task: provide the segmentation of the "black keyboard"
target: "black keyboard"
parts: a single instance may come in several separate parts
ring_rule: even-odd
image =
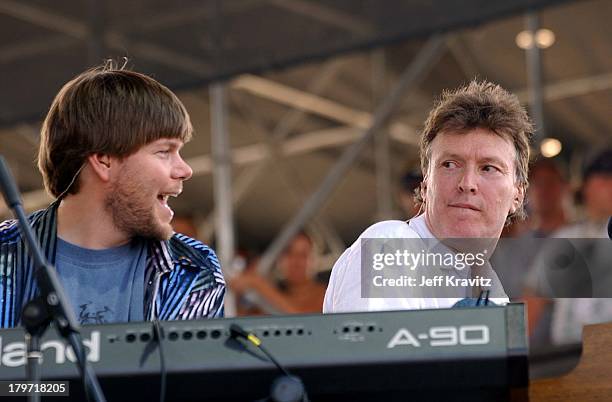
[[[523,304],[510,304],[506,306],[345,314],[280,316],[162,322],[163,337],[162,344],[167,375],[168,401],[191,400],[257,400],[266,397],[271,381],[281,373],[256,347],[230,338],[229,326],[234,322],[257,335],[276,359],[293,373],[301,377],[312,400],[379,400],[384,395],[385,400],[507,400],[511,389],[527,387],[527,346]],[[84,326],[82,332],[89,359],[109,400],[158,400],[160,377],[160,350],[150,322]],[[71,400],[84,400],[72,354],[52,329],[41,340],[44,358],[41,370],[44,380],[71,380]],[[0,380],[25,380],[24,333],[22,329],[0,330]]]

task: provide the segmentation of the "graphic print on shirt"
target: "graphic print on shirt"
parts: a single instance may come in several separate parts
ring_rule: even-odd
[[[101,309],[96,309],[97,306],[93,306],[93,301],[87,301],[89,302],[79,305],[79,316],[78,318],[81,325],[86,324],[104,324],[109,322],[106,317],[107,314],[114,314],[113,310],[106,306]]]

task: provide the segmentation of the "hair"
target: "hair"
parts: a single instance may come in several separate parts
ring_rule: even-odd
[[[510,141],[514,146],[516,152],[515,171],[515,179],[522,188],[525,194],[528,187],[528,177],[530,150],[529,144],[534,128],[525,109],[521,105],[517,97],[504,89],[500,86],[486,81],[478,81],[474,80],[467,85],[453,91],[444,91],[430,112],[425,122],[421,137],[420,147],[421,167],[424,176],[427,176],[432,151],[431,144],[438,134],[443,132],[464,133],[473,129],[480,128],[486,129],[501,137]],[[526,215],[524,210],[525,196],[523,202],[515,211],[507,216],[506,225],[518,220],[525,219]],[[416,192],[415,199],[419,202],[424,202],[420,187]]]
[[[287,244],[283,250],[282,254],[286,254],[289,250],[291,246],[292,243],[297,239],[301,237],[305,238],[309,243],[313,251],[315,248],[315,244],[311,236],[304,230],[299,230],[287,243]]]
[[[85,164],[88,156],[98,153],[123,158],[135,153],[142,146],[162,138],[178,138],[184,142],[190,141],[193,130],[189,116],[184,106],[174,93],[152,78],[140,73],[119,68],[111,61],[83,72],[64,85],[54,99],[42,126],[38,160],[38,167],[42,174],[46,190],[58,199],[67,194],[76,194],[79,190],[78,175]]]
[[[280,288],[284,291],[288,290],[288,285],[286,280],[283,276],[282,269],[280,264],[285,256],[288,254],[293,242],[300,238],[304,238],[309,243],[310,249],[309,255],[311,260],[306,272],[308,279],[315,279],[316,273],[316,267],[318,263],[318,255],[319,255],[317,246],[311,235],[306,230],[301,230],[295,234],[287,244],[283,251],[277,260],[276,271],[277,278]]]

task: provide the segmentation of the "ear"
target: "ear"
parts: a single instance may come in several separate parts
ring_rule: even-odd
[[[510,210],[510,214],[516,212],[523,203],[525,193],[523,184],[517,184],[515,187],[515,195],[512,201],[512,205]]]
[[[109,155],[103,154],[93,154],[88,156],[87,160],[91,168],[94,173],[100,180],[104,182],[108,182],[111,176],[110,172],[111,170],[112,164],[116,162]]]

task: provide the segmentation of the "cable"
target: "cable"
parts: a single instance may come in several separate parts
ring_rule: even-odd
[[[489,304],[489,298],[490,290],[482,290],[480,294],[476,303],[476,306],[483,306],[481,305],[488,306]]]
[[[73,176],[66,189],[56,197],[57,200],[61,199],[71,188],[80,173],[86,165],[85,161],[81,166],[76,172]]]
[[[302,395],[302,402],[310,402],[305,388],[299,378],[291,375],[273,356],[262,344],[262,341],[254,334],[243,329],[242,327],[235,323],[230,324],[230,336],[233,338],[241,338],[245,339],[258,348],[265,354],[286,377],[290,379],[295,380],[297,384],[301,387]]]
[[[255,334],[247,332],[241,327],[234,323],[232,323],[230,327],[230,331],[233,337],[241,337],[247,340],[262,351],[276,366],[277,368],[287,376],[290,376],[289,372],[278,362],[262,344],[262,342]]]

